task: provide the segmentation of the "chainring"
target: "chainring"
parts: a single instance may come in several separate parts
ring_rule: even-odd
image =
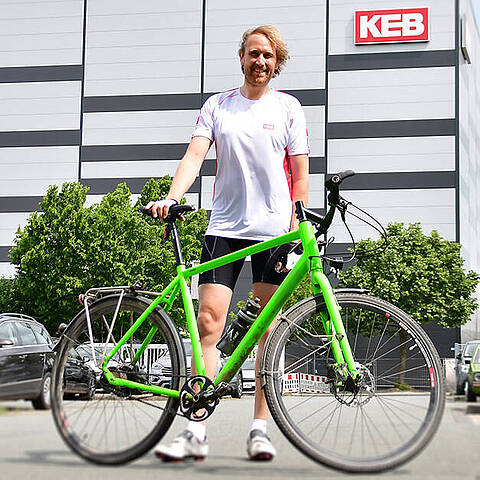
[[[180,392],[180,409],[183,415],[190,420],[195,421],[203,421],[211,415],[219,402],[218,396],[216,396],[215,387],[211,380],[204,376],[195,376],[188,379],[183,386]]]

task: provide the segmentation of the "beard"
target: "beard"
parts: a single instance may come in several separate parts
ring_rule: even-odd
[[[253,65],[251,67],[247,68],[242,67],[247,83],[253,86],[260,86],[268,84],[271,79],[273,78],[274,74],[274,70],[270,68],[266,67],[261,70]]]

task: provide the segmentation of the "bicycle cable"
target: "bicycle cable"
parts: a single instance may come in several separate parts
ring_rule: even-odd
[[[348,252],[339,252],[336,257],[331,257],[326,255],[322,256],[324,260],[337,266],[352,262],[357,257],[361,255],[363,257],[373,255],[377,252],[381,251],[385,251],[388,245],[388,236],[386,230],[380,222],[367,212],[344,198],[340,197],[339,203],[335,206],[340,210],[342,221],[350,237],[352,245],[352,251]],[[369,250],[357,252],[357,244],[350,228],[348,225],[345,217],[347,213],[374,229],[380,236],[383,241],[383,243]],[[352,206],[374,222],[371,222],[364,218],[348,210],[348,206]],[[335,237],[331,237],[325,244],[325,250],[332,243]],[[341,258],[350,254],[350,258],[347,259]]]

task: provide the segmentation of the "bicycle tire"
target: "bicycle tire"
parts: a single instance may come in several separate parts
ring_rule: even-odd
[[[324,334],[318,314],[327,310],[322,296],[317,295],[306,299],[291,307],[280,320],[267,340],[262,360],[262,370],[266,399],[271,413],[279,428],[295,447],[314,461],[341,471],[363,473],[384,471],[398,466],[414,457],[428,444],[440,424],[445,404],[443,370],[437,351],[423,329],[404,312],[387,302],[365,294],[339,293],[337,298],[354,357],[365,378],[365,383],[356,396],[347,387],[333,387],[331,368],[326,365],[332,361],[331,349],[326,341],[312,336]],[[290,388],[296,380],[298,372],[298,393],[282,393],[283,373],[291,375]],[[282,373],[281,366],[284,361],[285,368]]]
[[[76,454],[92,463],[110,465],[127,463],[141,456],[153,447],[164,435],[175,418],[179,404],[178,398],[156,396],[144,391],[112,387],[104,378],[100,369],[96,370],[97,389],[93,399],[89,399],[84,395],[73,398],[64,392],[67,383],[74,374],[67,360],[72,346],[88,355],[91,350],[89,338],[86,311],[82,310],[70,323],[59,344],[52,372],[52,393],[51,400],[53,417],[58,431],[65,442]],[[113,328],[114,333],[128,317],[133,321],[151,304],[150,300],[142,297],[127,295],[123,297],[115,321],[112,321],[121,295],[111,295],[94,302],[89,308],[92,331],[95,339],[94,350],[95,362],[103,363],[103,355],[113,348],[112,343],[106,344],[108,332],[107,325],[115,324]],[[175,324],[162,308],[156,307],[147,318],[148,330],[154,325],[158,329],[152,342],[161,343],[165,355],[170,355],[171,375],[171,388],[179,390],[184,382],[186,374],[185,355],[182,341]],[[130,372],[117,374],[135,381],[152,384],[152,376],[131,365],[131,355],[121,350],[109,365],[110,370],[123,371],[128,368]],[[118,340],[121,332],[112,336]]]

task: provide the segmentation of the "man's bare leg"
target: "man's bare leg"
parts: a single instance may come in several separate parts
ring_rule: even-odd
[[[276,455],[276,451],[267,435],[267,426],[268,408],[263,390],[261,388],[259,374],[260,361],[265,342],[275,322],[275,319],[260,340],[258,346],[255,369],[255,395],[254,418],[252,422],[247,440],[247,454],[251,460],[259,460],[268,461],[273,459]],[[254,283],[253,295],[260,299],[260,304],[263,308],[279,286],[265,283]]]

